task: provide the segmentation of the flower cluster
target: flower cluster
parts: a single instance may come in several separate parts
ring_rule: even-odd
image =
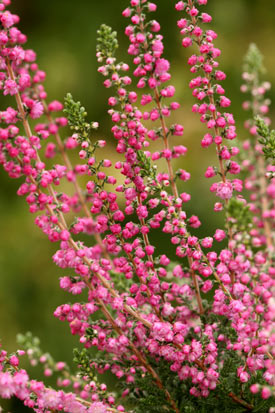
[[[255,119],[258,116],[262,117],[266,124],[269,125],[271,121],[267,116],[269,109],[270,101],[265,96],[266,92],[271,88],[270,82],[261,82],[261,75],[264,71],[262,61],[262,57],[256,46],[253,43],[250,47],[245,60],[243,77],[244,83],[241,87],[241,92],[249,94],[250,100],[246,100],[243,104],[243,109],[252,111],[253,119],[250,119],[245,122],[245,128],[249,129],[250,138],[243,143],[243,151],[249,151],[249,159],[243,159],[243,166],[248,172],[245,181],[245,188],[251,192],[250,199],[250,208],[254,215],[253,242],[254,246],[267,246],[271,254],[274,247],[272,237],[272,230],[274,226],[275,210],[275,182],[272,173],[275,173],[275,167],[270,163],[270,159],[265,160],[263,155],[264,147],[261,143],[261,132],[257,126],[261,127],[261,118]]]
[[[219,174],[221,178],[221,181],[212,185],[210,189],[213,192],[226,203],[233,195],[233,191],[242,192],[242,182],[238,179],[228,179],[227,174],[236,175],[240,172],[240,167],[237,162],[231,159],[239,153],[238,147],[230,146],[226,143],[232,141],[236,138],[235,121],[233,115],[225,111],[231,104],[230,99],[225,96],[225,91],[220,82],[226,78],[226,74],[221,70],[219,70],[219,64],[217,60],[221,52],[214,44],[217,34],[212,30],[204,30],[203,25],[212,21],[212,17],[208,14],[200,11],[196,6],[196,2],[191,0],[187,3],[179,2],[176,5],[176,10],[185,12],[187,16],[178,20],[178,26],[183,37],[182,46],[186,48],[193,44],[197,46],[197,54],[193,54],[188,60],[188,64],[191,66],[190,70],[196,77],[191,80],[189,87],[193,90],[192,94],[199,102],[193,106],[192,110],[200,115],[200,121],[206,124],[208,131],[204,136],[201,142],[201,147],[206,148],[213,144],[215,145],[219,163],[218,167],[209,166],[206,171],[205,178],[211,178]],[[224,207],[220,201],[215,204],[215,210],[219,211]],[[198,2],[198,5],[203,5],[207,2]]]
[[[264,165],[257,170],[257,178],[246,178],[245,187],[251,189],[254,181],[260,185],[259,198],[252,193],[252,203],[247,203],[242,193],[242,180],[231,176],[240,173],[240,165],[231,159],[239,154],[239,148],[230,144],[236,137],[234,116],[225,111],[231,105],[220,82],[226,74],[217,68],[220,51],[213,45],[217,35],[213,30],[204,30],[199,26],[211,22],[211,16],[199,10],[208,0],[180,1],[174,7],[187,14],[177,22],[183,37],[182,47],[196,46],[195,53],[187,61],[196,77],[189,83],[197,102],[193,108],[208,129],[201,142],[202,147],[215,146],[219,166],[209,166],[205,174],[208,179],[219,174],[221,181],[212,184],[210,189],[219,198],[214,207],[215,212],[225,210],[225,226],[199,240],[195,231],[202,224],[196,215],[187,216],[183,208],[191,195],[179,190],[179,182],[190,180],[190,173],[184,169],[173,170],[173,160],[185,155],[187,148],[181,144],[170,146],[170,136],[182,137],[184,128],[180,123],[171,124],[169,117],[181,105],[172,99],[176,90],[171,83],[170,64],[165,57],[159,22],[148,18],[158,7],[147,0],[132,0],[122,15],[131,20],[125,31],[130,43],[128,53],[132,56],[135,67],[132,74],[128,64],[117,61],[115,54],[118,44],[115,31],[103,24],[98,31],[97,59],[100,65],[98,71],[105,77],[104,86],[112,91],[108,101],[110,115],[113,123],[112,130],[120,160],[113,165],[111,159],[101,159],[99,154],[106,141],[93,139],[99,123],[87,121],[86,110],[68,94],[64,105],[57,100],[47,103],[47,94],[43,85],[45,73],[39,69],[34,52],[23,47],[27,38],[15,26],[20,19],[6,10],[10,0],[2,0],[0,4],[0,87],[4,95],[14,96],[16,105],[0,112],[0,162],[11,178],[21,178],[18,196],[25,196],[31,213],[36,213],[35,224],[59,247],[52,258],[58,267],[70,269],[71,274],[60,278],[60,287],[74,295],[81,295],[78,302],[60,305],[53,314],[57,319],[68,322],[72,334],[78,336],[82,350],[74,350],[78,373],[72,374],[67,366],[41,351],[36,340],[29,335],[20,339],[21,350],[9,356],[3,349],[0,358],[0,396],[4,398],[15,396],[37,412],[55,411],[103,413],[130,410],[138,412],[193,412],[215,406],[226,411],[261,411],[272,406],[274,384],[274,303],[273,298],[275,269],[272,263],[273,229],[269,219],[274,218],[274,211],[269,204],[274,197],[274,182],[267,182],[266,171],[274,171],[274,167]],[[18,355],[23,355],[25,350],[32,363],[42,363],[45,376],[58,372],[57,386],[67,390],[52,390],[42,383],[30,379],[25,371],[20,369]],[[267,111],[262,90],[251,75],[245,75],[248,85],[242,88],[254,95],[253,109],[264,115]],[[95,374],[110,371],[123,387],[118,395],[108,392],[105,384],[98,381]],[[159,251],[151,240],[158,233],[170,243],[177,262]],[[70,150],[78,150],[79,164],[73,165],[69,156]],[[260,145],[256,142],[257,162],[264,162]],[[63,138],[61,129],[68,125],[73,135]],[[86,187],[84,191],[80,188],[78,176],[86,176]],[[95,244],[84,243],[82,234],[94,239]],[[247,160],[242,162],[253,173],[252,165]],[[97,348],[97,356],[90,355],[89,348]],[[260,213],[257,208],[259,201],[265,202]],[[54,162],[57,155],[62,159],[61,163]],[[254,135],[256,129],[249,124]]]

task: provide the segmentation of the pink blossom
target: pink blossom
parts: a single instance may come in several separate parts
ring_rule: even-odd
[[[60,102],[56,100],[49,103],[48,108],[49,111],[51,112],[56,111],[54,112],[61,111],[63,108],[63,104]]]
[[[17,83],[13,80],[9,79],[5,81],[4,88],[4,95],[9,95],[7,94],[14,95],[18,92],[18,87]]]
[[[175,7],[177,11],[181,11],[184,10],[185,6],[184,2],[182,1],[180,1],[176,3]]]
[[[38,101],[34,101],[31,108],[30,112],[30,116],[33,120],[34,119],[38,118],[43,114],[44,110],[42,103]]]
[[[14,17],[9,11],[5,11],[5,12],[1,14],[0,18],[2,25],[6,28],[7,28],[11,27],[14,23]]]
[[[216,191],[216,195],[221,198],[224,199],[230,199],[232,196],[233,192],[233,188],[231,182],[227,181],[226,182],[222,182],[218,183]]]
[[[17,194],[25,197],[31,213],[35,213],[35,223],[51,241],[59,243],[53,261],[67,273],[60,278],[60,287],[67,292],[82,297],[73,297],[73,303],[60,305],[54,312],[55,317],[67,323],[83,348],[110,354],[103,364],[91,358],[87,366],[100,374],[109,371],[126,385],[123,395],[128,398],[137,376],[146,374],[147,364],[165,362],[174,376],[191,383],[190,394],[201,399],[208,396],[219,384],[219,376],[227,353],[235,350],[244,363],[235,370],[236,380],[247,384],[256,371],[266,382],[265,386],[255,384],[250,387],[252,393],[260,393],[263,399],[270,397],[274,366],[268,354],[274,355],[275,338],[271,328],[273,319],[272,282],[275,272],[265,247],[270,241],[266,226],[271,224],[275,214],[271,201],[274,196],[273,167],[265,164],[253,121],[246,122],[246,126],[254,135],[254,143],[244,145],[246,152],[253,154],[240,165],[246,170],[245,188],[252,193],[248,202],[239,193],[235,201],[249,207],[253,217],[248,231],[239,228],[239,220],[229,215],[228,202],[234,192],[242,191],[242,181],[238,179],[227,180],[229,174],[239,174],[241,167],[234,158],[239,152],[237,146],[226,145],[237,136],[233,115],[224,111],[231,103],[220,84],[227,76],[219,68],[220,50],[213,45],[217,35],[213,30],[206,30],[198,22],[210,23],[211,17],[199,9],[208,0],[198,0],[195,4],[178,1],[175,9],[188,13],[178,21],[183,47],[194,46],[193,55],[187,59],[193,78],[189,85],[193,99],[192,116],[197,115],[206,128],[200,145],[218,154],[217,165],[208,167],[205,173],[207,179],[219,174],[221,182],[212,183],[210,190],[222,199],[214,205],[215,212],[225,209],[226,231],[217,228],[213,237],[195,233],[201,222],[195,211],[185,210],[183,204],[191,199],[188,193],[179,191],[191,175],[177,159],[188,151],[175,136],[183,135],[183,126],[168,120],[173,115],[174,122],[181,117],[172,112],[180,107],[179,103],[167,101],[177,93],[170,81],[170,63],[163,57],[164,47],[159,23],[153,20],[146,24],[144,19],[147,12],[156,10],[156,5],[145,0],[132,0],[122,14],[131,20],[125,31],[130,43],[128,51],[133,60],[134,70],[128,64],[118,62],[111,52],[98,48],[99,73],[105,77],[104,86],[112,89],[107,102],[118,159],[112,172],[112,162],[106,156],[105,142],[89,131],[98,127],[98,123],[89,121],[80,128],[74,124],[74,135],[60,143],[59,131],[70,122],[65,117],[45,116],[42,123],[28,125],[27,113],[34,119],[42,115],[44,106],[49,112],[62,111],[63,104],[55,100],[46,105],[45,74],[38,66],[34,52],[22,48],[26,37],[14,26],[19,18],[4,11],[10,0],[2,0],[0,4],[2,63],[0,86],[5,94],[16,95],[19,111],[11,108],[1,111],[0,146],[0,162],[9,177],[22,179]],[[43,363],[44,374],[49,377],[58,369],[58,386],[66,387],[72,384],[74,394],[48,388],[43,383],[31,380],[23,370],[18,370],[20,352],[10,355],[0,350],[0,395],[5,398],[15,396],[22,400],[26,406],[39,411],[67,411],[72,413],[125,411],[107,391],[107,386],[84,376],[84,380],[72,377],[63,362],[51,362],[50,356],[27,349],[32,364]],[[268,105],[263,93],[269,88],[264,82],[253,84],[257,79],[246,73],[243,80],[246,84],[244,90],[258,100],[252,109],[266,114]],[[261,179],[268,179],[265,185],[266,207],[262,208]],[[69,158],[69,150],[79,146],[77,161]],[[144,93],[132,90],[132,74],[136,77],[138,89],[145,88]],[[164,250],[159,249],[157,237],[162,235],[167,243]],[[236,331],[237,339],[229,337],[226,330],[230,327]],[[209,315],[207,323],[201,322],[201,312]],[[23,121],[25,131],[21,137],[18,123]],[[263,161],[263,173],[259,176],[258,161]],[[146,353],[151,354],[146,363],[139,362]],[[224,241],[222,247],[213,244],[213,239],[218,242]],[[50,161],[57,153],[61,156]],[[153,140],[153,150],[148,140]]]
[[[183,134],[184,129],[182,125],[178,124],[177,124],[175,125],[174,126],[173,135],[178,136],[182,136]]]
[[[215,240],[219,242],[223,240],[226,236],[225,232],[223,230],[217,229],[214,235]]]
[[[216,173],[213,167],[208,167],[205,173],[205,177],[210,178],[216,175]]]
[[[9,398],[14,394],[15,390],[12,377],[10,373],[6,372],[7,373],[4,373],[0,371],[0,394],[2,398]]]
[[[168,60],[161,58],[163,59],[158,59],[156,62],[155,73],[158,75],[160,75],[168,71],[169,71],[170,66],[170,62],[169,64]]]
[[[212,21],[212,17],[208,14],[206,13],[202,13],[202,20],[204,23],[208,23]]]
[[[186,48],[190,46],[191,46],[192,42],[192,39],[188,37],[185,37],[182,41],[182,46]]]
[[[105,405],[101,402],[95,402],[91,404],[88,410],[89,413],[107,413],[108,411],[106,405]]]

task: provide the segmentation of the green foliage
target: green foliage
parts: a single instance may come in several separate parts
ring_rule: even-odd
[[[99,141],[91,142],[91,135],[93,130],[98,128],[98,122],[93,122],[89,123],[86,119],[87,115],[86,109],[82,106],[80,102],[75,101],[70,93],[68,93],[65,98],[65,103],[64,112],[66,115],[70,128],[75,132],[75,136],[78,142],[79,143],[85,145],[83,151],[85,151],[85,158],[88,159],[94,157],[97,148],[101,147],[105,145],[104,141]],[[91,175],[95,175],[99,171],[103,164],[105,160],[102,160],[94,164],[88,164]],[[102,187],[107,179],[107,178],[100,183]],[[97,183],[97,188],[100,187]]]
[[[255,118],[255,122],[257,127],[257,131],[261,138],[260,137],[258,141],[263,145],[263,151],[266,159],[270,159],[272,162],[274,166],[275,164],[275,130],[270,130],[268,126],[264,120],[260,117],[258,116],[256,117]]]
[[[210,392],[208,398],[198,398],[190,395],[190,389],[194,386],[190,379],[183,381],[178,378],[177,374],[171,371],[168,363],[162,360],[156,361],[149,358],[150,365],[154,368],[164,386],[168,391],[172,398],[176,403],[178,408],[181,413],[210,413],[208,412],[218,413],[222,412],[227,413],[242,413],[250,411],[245,407],[235,402],[229,395],[232,390],[228,390],[226,379],[228,374],[231,381],[235,381],[233,384],[236,389],[236,394],[240,393],[240,384],[236,374],[236,363],[239,364],[238,356],[235,357],[236,352],[232,352],[228,356],[223,369],[221,381],[215,390]],[[134,409],[134,413],[160,413],[175,412],[170,404],[164,391],[158,388],[149,374],[142,374],[137,371],[135,383],[131,384],[127,384],[127,388],[131,388],[129,397]],[[252,404],[246,399],[244,403]],[[249,397],[252,398],[251,392]]]
[[[249,206],[245,205],[244,202],[236,198],[231,198],[228,203],[226,211],[227,212],[227,216],[230,217],[228,221],[229,226],[236,232],[248,231],[250,229],[252,222],[252,214],[250,210]]]
[[[244,72],[246,72],[250,74],[255,74],[255,73],[259,74],[265,72],[265,69],[263,65],[263,57],[260,51],[256,45],[257,44],[251,43],[249,47],[248,51],[244,59],[244,67],[243,65]]]
[[[93,367],[91,365],[92,361],[87,349],[83,348],[85,349],[80,350],[75,348],[73,351],[73,356],[74,354],[73,361],[77,364],[79,371],[79,375],[82,377],[87,376],[91,380],[97,381],[94,371]]]
[[[254,413],[263,413],[270,412],[270,408],[275,406],[275,400],[274,393],[273,391],[273,396],[267,399],[263,399],[261,395],[261,391],[257,392],[259,393],[253,395],[252,398],[252,402],[254,406],[253,410],[251,411]],[[262,374],[259,370],[252,375],[250,380],[242,386],[242,389],[243,397],[247,399],[251,397],[250,385],[257,383],[260,386],[266,386],[266,382],[263,378]]]
[[[208,397],[195,397],[190,394],[190,389],[195,386],[190,379],[184,380],[179,379],[178,374],[171,371],[169,363],[161,358],[157,360],[146,354],[146,359],[161,381],[163,388],[159,388],[155,381],[149,373],[136,369],[134,383],[119,382],[122,390],[129,389],[128,400],[130,404],[127,408],[135,413],[174,413],[174,410],[164,389],[166,389],[178,408],[180,413],[221,413],[245,413],[250,412],[267,413],[274,403],[274,397],[264,401],[259,394],[251,394],[250,387],[254,382],[264,386],[264,380],[258,372],[246,383],[241,384],[236,374],[237,368],[245,363],[242,358],[236,351],[230,350],[224,352],[226,341],[220,341],[218,349],[219,355],[218,359],[222,364],[216,389],[211,390]],[[79,350],[74,349],[74,360],[80,370],[80,375],[95,380],[93,363],[96,363],[98,367],[102,368],[110,362],[108,355],[102,353],[101,358],[91,356],[87,349]],[[217,322],[220,327],[214,335],[223,335],[232,342],[237,341],[237,334],[226,317],[212,314],[201,317],[203,324]],[[126,370],[134,365],[125,359],[125,363],[117,361]]]
[[[202,397],[198,398],[190,395],[190,390],[193,386],[191,380],[180,381],[175,373],[171,372],[169,366],[166,362],[161,360],[157,363],[150,360],[150,363],[159,376],[164,386],[169,392],[172,398],[176,403],[178,408],[181,413],[221,413],[244,413],[250,412],[267,413],[274,403],[274,399],[263,400],[260,395],[251,395],[250,388],[252,381],[241,385],[236,373],[236,368],[240,363],[240,359],[235,351],[229,351],[225,357],[218,384],[216,389],[211,391],[207,398]],[[135,413],[165,413],[174,411],[171,407],[164,392],[152,381],[152,377],[148,374],[142,375],[137,372],[135,384],[130,385],[130,399],[133,404]],[[232,391],[243,404],[236,402],[232,396]],[[258,383],[260,378],[256,377]]]
[[[97,51],[100,55],[100,57],[104,58],[113,57],[117,48],[118,48],[117,33],[116,31],[112,31],[111,27],[104,24],[102,24],[97,32],[98,37],[97,38],[97,45],[96,49]]]
[[[220,381],[220,387],[225,396],[231,392],[235,392],[235,394],[238,394],[240,389],[240,384],[239,380],[236,375],[236,369],[241,365],[242,361],[236,352],[236,351],[231,350],[224,352],[223,357],[223,367],[220,372],[219,383]]]
[[[167,389],[173,401],[175,401],[180,413],[220,413],[221,411],[225,413],[239,413],[252,412],[267,413],[269,409],[274,403],[274,399],[263,400],[260,394],[253,395],[250,390],[250,387],[253,383],[264,384],[264,379],[260,377],[260,373],[252,376],[250,380],[246,383],[241,384],[236,374],[237,368],[244,364],[242,357],[236,351],[230,350],[225,351],[226,341],[220,341],[218,344],[218,359],[222,364],[220,371],[219,381],[215,390],[211,390],[208,397],[195,397],[190,394],[190,389],[195,386],[190,379],[184,380],[180,380],[177,374],[171,371],[169,364],[164,360],[160,359],[157,361],[147,355],[147,360],[159,377],[165,389]],[[173,410],[164,391],[160,389],[149,374],[137,371],[135,375],[135,382],[131,384],[121,384],[130,389],[129,397],[134,413],[161,413],[172,412]],[[220,328],[215,331],[215,336],[222,334],[233,343],[237,340],[237,334],[226,317],[212,314],[210,315],[205,314],[202,318],[203,324],[207,324],[217,322]],[[239,399],[238,403],[235,398]]]
[[[69,125],[72,130],[78,134],[78,140],[83,141],[90,138],[91,131],[97,127],[97,123],[89,123],[86,121],[87,113],[85,107],[81,106],[81,102],[75,102],[72,96],[69,92],[65,98],[65,105],[64,112],[67,116]]]
[[[124,274],[119,273],[119,272],[112,270],[110,270],[110,274],[111,278],[115,285],[117,290],[120,291],[124,292],[125,290],[129,290],[129,289],[131,285],[131,280],[126,278],[125,278]]]
[[[26,334],[17,334],[17,337],[16,337],[18,345],[20,346],[20,348],[30,353],[32,358],[37,359],[42,356],[43,353],[40,347],[40,342],[39,338],[34,336],[31,332],[27,332]]]
[[[137,371],[135,375],[135,382],[127,385],[127,388],[130,388],[129,400],[134,408],[135,413],[170,413],[175,412],[168,400],[164,390],[160,389],[149,374]],[[163,360],[157,361],[148,357],[147,358],[150,364],[156,372],[164,386],[171,395],[172,399],[175,400],[180,401],[182,396],[182,392],[180,388],[180,381],[177,375],[171,371],[168,363]],[[124,382],[121,386],[126,386]]]
[[[36,364],[39,360],[43,365],[44,369],[49,368],[53,371],[57,371],[56,362],[52,356],[52,355],[47,352],[43,351],[40,346],[40,339],[34,336],[30,331],[25,334],[17,334],[17,341],[19,348],[25,350],[31,362],[35,360]],[[69,372],[69,367],[65,362],[63,371]],[[44,361],[42,363],[40,359],[43,356]]]
[[[137,152],[137,157],[140,165],[142,165],[142,167],[140,175],[143,177],[147,177],[148,179],[155,180],[156,178],[156,168],[154,164],[152,163],[151,158],[146,156],[146,155],[143,151],[139,150]]]
[[[230,321],[226,316],[214,314],[212,313],[208,314],[206,313],[201,316],[201,321],[204,326],[208,324],[210,324],[217,323],[218,327],[214,332],[214,336],[216,339],[219,335],[223,335],[232,342],[236,342],[238,336],[236,330],[231,326],[231,322]],[[216,340],[218,345],[219,346],[223,346],[224,342],[220,342]]]

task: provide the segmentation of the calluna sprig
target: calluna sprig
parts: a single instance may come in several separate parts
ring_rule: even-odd
[[[258,139],[259,143],[263,145],[262,149],[266,159],[272,161],[273,165],[275,164],[275,130],[269,130],[268,126],[260,116],[259,116],[255,118],[255,123],[257,128],[257,132],[260,137],[262,137]]]
[[[270,121],[266,116],[270,102],[264,96],[270,84],[260,81],[263,71],[261,55],[255,45],[251,46],[245,60],[242,90],[250,95],[243,109],[252,109],[252,118],[245,123],[252,137],[243,144],[245,153],[232,143],[237,137],[233,114],[228,112],[231,103],[220,83],[226,77],[217,60],[221,52],[214,44],[217,35],[213,30],[204,28],[213,18],[201,9],[208,0],[177,1],[175,9],[184,13],[177,23],[182,36],[182,47],[194,47],[188,64],[194,77],[189,85],[197,102],[191,107],[208,129],[201,141],[202,148],[213,147],[217,155],[217,164],[207,167],[205,178],[218,178],[209,188],[218,198],[213,210],[224,211],[224,226],[200,239],[195,232],[202,224],[198,216],[186,214],[183,206],[192,198],[184,189],[184,182],[192,177],[184,168],[184,156],[188,150],[183,144],[184,125],[170,122],[172,111],[179,110],[180,102],[174,101],[175,89],[171,81],[170,62],[166,59],[160,25],[150,14],[157,11],[157,5],[146,0],[132,0],[122,14],[131,21],[124,30],[130,42],[128,52],[134,63],[133,74],[129,64],[117,60],[117,33],[105,24],[99,28],[96,54],[105,87],[109,89],[108,111],[113,124],[111,130],[121,160],[102,159],[101,151],[107,140],[97,140],[98,122],[91,122],[84,107],[68,93],[63,104],[55,100],[48,103],[44,83],[46,74],[37,66],[35,53],[23,46],[27,39],[16,26],[20,18],[7,11],[10,0],[1,0],[0,5],[0,90],[14,98],[14,106],[0,112],[0,162],[10,177],[22,179],[17,195],[25,196],[36,223],[50,240],[59,244],[52,260],[61,268],[70,270],[60,280],[60,288],[80,298],[72,304],[62,304],[53,312],[56,318],[69,324],[71,334],[78,336],[80,348],[74,350],[75,373],[64,361],[56,362],[50,354],[41,350],[39,340],[28,333],[18,337],[20,349],[13,353],[0,352],[0,397],[6,398],[16,397],[36,412],[105,413],[109,412],[164,413],[221,412],[274,412],[275,367],[274,302],[273,298],[275,269],[273,263],[274,221],[274,133],[268,127]],[[20,366],[20,356],[28,355],[31,365],[41,364],[45,377],[56,376],[57,391],[31,378]],[[172,255],[160,253],[158,244],[151,241],[162,237],[170,244]],[[115,379],[117,385],[109,390],[99,375],[108,371]],[[251,191],[249,200],[242,192],[243,182],[237,175],[244,172],[244,187]],[[69,154],[73,149],[78,151],[79,163],[72,163]],[[85,188],[80,187],[78,176],[85,177]],[[179,140],[176,145],[172,144],[171,136]],[[72,135],[62,129],[68,125]]]

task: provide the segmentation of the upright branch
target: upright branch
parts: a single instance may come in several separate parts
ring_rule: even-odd
[[[272,211],[275,207],[273,194],[274,180],[272,176],[275,153],[275,135],[274,131],[269,131],[268,124],[270,124],[270,120],[268,116],[270,101],[265,95],[270,87],[269,82],[263,81],[261,79],[265,71],[263,64],[263,57],[255,44],[251,44],[244,60],[243,75],[244,84],[240,87],[242,92],[248,94],[248,99],[243,104],[243,108],[251,113],[252,117],[245,122],[245,126],[248,130],[251,138],[243,143],[243,150],[250,150],[250,163],[244,162],[244,168],[249,170],[246,178],[245,185],[248,190],[253,191],[251,195],[251,209],[254,214],[254,218],[255,222],[258,227],[258,233],[253,236],[258,238],[257,243],[266,244],[271,258],[274,250],[274,241],[273,237],[274,225],[273,226],[274,217]],[[263,231],[263,238],[261,233]]]

